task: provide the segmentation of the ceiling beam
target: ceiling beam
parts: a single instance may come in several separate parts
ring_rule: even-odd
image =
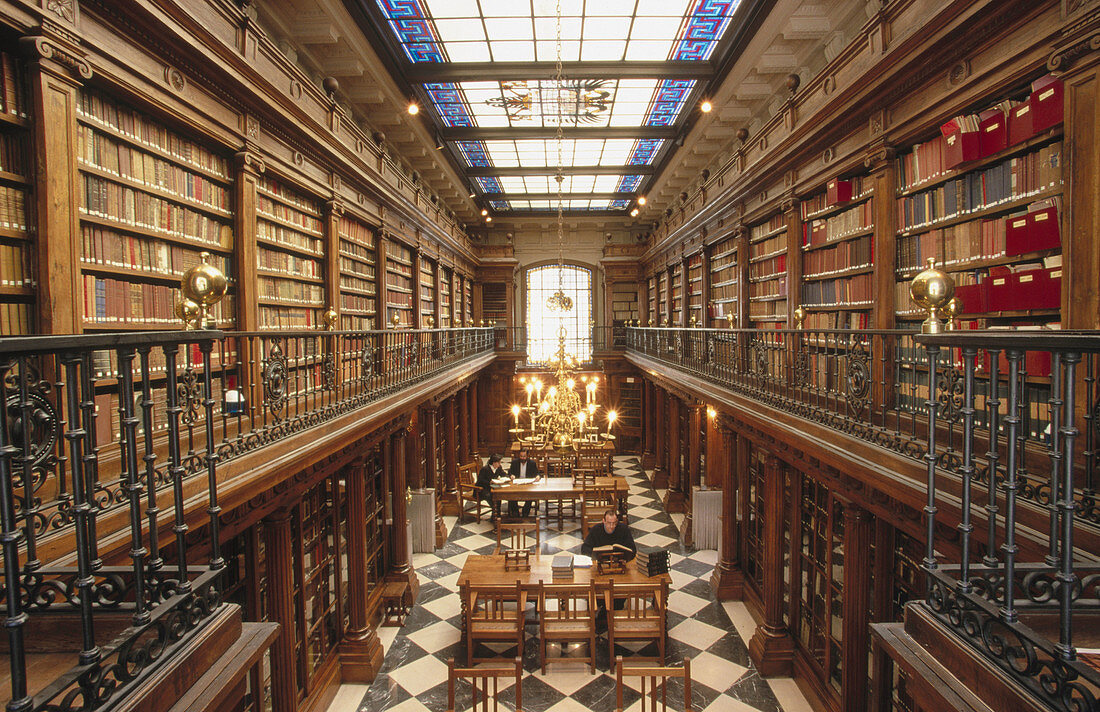
[[[561,193],[562,200],[578,199],[609,200],[632,200],[636,195],[631,192],[580,192],[576,193]],[[484,193],[481,197],[489,201],[506,200],[546,200],[557,201],[558,193]]]
[[[513,220],[539,218],[556,218],[556,211],[536,210],[494,210],[493,214],[500,220]],[[628,215],[626,209],[616,210],[575,210],[563,209],[564,218],[575,220],[581,218],[613,217],[624,218]]]
[[[419,63],[406,65],[403,70],[406,79],[413,83],[519,80],[528,79],[551,79],[556,76],[555,62],[449,62],[444,64],[432,63]],[[567,78],[584,79],[646,78],[657,79],[697,79],[710,81],[716,73],[711,61],[696,61],[676,60],[672,61],[579,61],[562,63],[563,76]]]
[[[556,129],[552,127],[448,127],[441,130],[442,139],[450,141],[473,140],[511,140],[552,139],[556,137]],[[585,126],[563,128],[563,137],[569,139],[659,138],[670,139],[677,137],[678,129],[674,127],[598,127]]]
[[[575,166],[561,167],[562,174],[567,176],[584,175],[652,175],[655,171],[654,166],[642,165],[606,165],[602,166]],[[503,177],[553,175],[557,172],[557,168],[553,166],[539,166],[533,167],[521,166],[515,167],[470,168],[465,171],[465,175],[470,178],[485,177]]]

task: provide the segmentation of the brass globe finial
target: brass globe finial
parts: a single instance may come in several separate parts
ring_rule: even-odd
[[[697,319],[695,314],[692,314],[690,320],[690,327],[692,328],[696,328],[697,326]]]
[[[946,329],[949,331],[957,330],[956,319],[962,310],[962,304],[958,297],[953,297],[943,306],[943,312],[946,318]]]
[[[322,315],[323,321],[327,330],[334,330],[339,316],[333,307],[329,307]]]
[[[654,325],[654,320],[651,316],[648,321],[648,327],[652,328]]]
[[[199,306],[202,313],[199,317],[206,322],[206,326],[213,327],[213,320],[209,318],[209,311],[211,307],[222,299],[225,294],[227,286],[227,279],[223,272],[216,267],[208,263],[211,254],[205,251],[200,253],[201,263],[193,266],[186,271],[181,280],[181,291],[186,298]]]
[[[192,300],[185,297],[176,303],[174,310],[175,315],[183,322],[185,330],[194,330],[201,327],[202,309],[199,304]]]
[[[671,326],[671,322],[669,317],[666,317],[665,320],[664,324],[665,328],[669,328]]]
[[[939,334],[944,330],[943,326],[938,317],[939,310],[953,297],[955,289],[954,282],[951,277],[935,266],[935,258],[929,257],[928,262],[928,267],[913,279],[910,286],[910,294],[915,304],[928,311],[929,317],[922,323],[921,332],[925,334]]]
[[[807,314],[805,310],[801,305],[794,310],[793,314],[795,321],[796,328],[800,330],[803,329],[803,323]]]
[[[736,315],[732,312],[726,314],[726,318],[730,329],[734,329],[735,316]]]
[[[398,328],[400,324],[400,318],[399,314],[395,311],[391,317],[391,324],[394,329]]]
[[[479,320],[479,327],[483,327],[482,328],[485,326],[485,322],[484,319],[480,319],[482,320]]]
[[[427,329],[433,329],[435,325],[435,321],[434,316],[429,314],[426,318]]]

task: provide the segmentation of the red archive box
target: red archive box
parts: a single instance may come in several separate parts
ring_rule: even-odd
[[[1011,292],[1012,272],[1006,267],[994,267],[990,269],[989,274],[984,283],[987,284],[988,306],[987,311],[1006,311],[1014,309],[1015,300]]]
[[[1027,214],[1022,213],[1015,215],[1010,215],[1005,220],[1005,253],[1010,256],[1035,251],[1030,246],[1030,224]]]
[[[849,202],[852,198],[852,181],[848,180],[832,179],[827,185],[827,203],[831,206]]]
[[[1053,75],[1048,74],[1032,82],[1032,93],[1029,99],[1032,117],[1033,130],[1036,134],[1063,122],[1063,86],[1062,81]]]
[[[989,109],[979,115],[980,157],[988,156],[1003,150],[1007,147],[1007,140],[1008,136],[1005,113],[999,109]]]
[[[944,133],[944,164],[947,169],[953,168],[965,162],[976,160],[980,157],[979,132],[973,131],[962,131],[956,127],[952,129],[950,124],[940,128]]]
[[[1055,309],[1061,307],[1061,283],[1062,267],[1043,268],[1015,273],[1011,279],[1009,288],[1012,293],[1011,301],[1017,305],[1008,309]]]
[[[955,296],[961,303],[961,313],[970,314],[982,314],[989,311],[988,282],[984,281],[977,284],[960,286],[955,289]]]
[[[1036,133],[1033,121],[1033,115],[1030,99],[1012,108],[1009,113],[1008,122],[1008,145],[1014,145],[1026,141]]]
[[[1030,376],[1049,376],[1051,372],[1051,357],[1049,352],[1043,351],[1026,351],[1020,367]],[[1005,350],[1000,350],[998,361],[998,376],[1005,379],[1010,371],[1009,364]],[[983,367],[988,373],[990,368],[989,352],[984,352],[981,357]]]
[[[1057,209],[1054,205],[1027,213],[1031,250],[1055,249],[1061,246],[1059,216]]]

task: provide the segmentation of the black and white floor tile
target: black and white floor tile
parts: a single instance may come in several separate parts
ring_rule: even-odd
[[[682,514],[671,517],[663,511],[659,491],[654,490],[635,456],[615,457],[614,471],[628,479],[630,524],[636,540],[642,546],[670,549],[672,586],[668,606],[667,664],[691,657],[693,708],[705,712],[809,712],[808,704],[790,679],[761,679],[750,663],[745,643],[755,624],[742,603],[716,602],[708,583],[717,552],[683,547],[678,540]],[[450,536],[446,545],[433,553],[413,555],[413,563],[421,583],[418,601],[403,628],[381,628],[380,633],[386,653],[382,669],[372,685],[343,685],[328,712],[426,712],[441,712],[446,709],[447,658],[464,662],[457,578],[468,553],[492,553],[496,543],[488,521],[459,523],[448,519]],[[597,672],[593,676],[585,663],[553,665],[544,676],[538,666],[537,638],[529,632],[524,653],[523,709],[530,712],[613,712],[615,705],[615,680],[604,638],[597,652]],[[579,527],[567,523],[561,532],[553,521],[542,533],[542,554],[579,550],[582,539]],[[631,693],[625,698],[626,712],[642,709],[638,693]],[[617,650],[629,660],[630,649]]]

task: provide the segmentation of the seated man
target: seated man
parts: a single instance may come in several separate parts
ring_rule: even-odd
[[[540,478],[536,462],[528,458],[528,452],[526,448],[521,448],[518,452],[516,457],[512,459],[508,475],[513,478]],[[522,517],[526,518],[530,516],[531,511],[536,502],[531,500],[523,503]],[[514,501],[509,501],[509,512],[511,516],[520,516],[518,503]]]
[[[628,550],[622,552],[627,560],[633,559],[637,551],[636,546],[628,526],[619,524],[619,515],[615,509],[609,508],[604,512],[602,524],[591,528],[582,545],[581,552],[586,555],[594,557],[600,547],[613,547],[617,545]],[[596,626],[599,633],[607,632],[607,612],[602,595],[597,602]],[[613,605],[617,611],[625,604],[623,600],[616,600]]]
[[[491,519],[494,521],[499,517],[499,508],[498,503],[494,501],[492,494],[491,483],[493,479],[503,476],[503,469],[501,464],[502,456],[498,454],[492,454],[489,458],[488,463],[484,466],[480,470],[475,481],[475,486],[479,488],[482,499],[486,501],[490,504],[493,514]]]

